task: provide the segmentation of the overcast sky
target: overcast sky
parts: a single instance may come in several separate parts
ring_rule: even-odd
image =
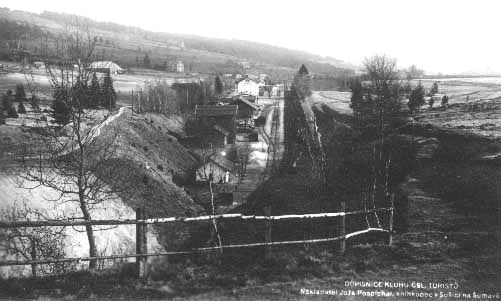
[[[0,7],[30,11],[39,13],[45,10],[83,15],[99,21],[109,21],[161,32],[194,34],[204,36],[255,41],[301,50],[332,57],[359,65],[365,57],[383,53],[396,58],[399,66],[415,65],[429,72],[455,73],[475,71],[484,72],[501,72],[501,1],[497,0],[406,0],[346,0],[342,1],[324,0],[249,0],[192,0],[160,1],[144,0],[132,1],[90,0],[80,1],[58,0],[52,1],[0,0]]]

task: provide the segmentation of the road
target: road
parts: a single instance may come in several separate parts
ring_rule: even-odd
[[[245,203],[249,195],[265,180],[269,177],[273,168],[277,168],[284,150],[284,105],[283,98],[277,98],[260,98],[259,103],[265,105],[266,121],[265,125],[259,128],[259,133],[258,142],[237,142],[237,147],[248,155],[245,172],[240,182],[237,186],[233,196],[234,201],[232,207]]]

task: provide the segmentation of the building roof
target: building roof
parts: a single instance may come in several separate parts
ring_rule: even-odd
[[[196,105],[195,112],[196,117],[203,116],[213,117],[220,116],[236,116],[238,110],[238,106],[234,105]]]
[[[257,82],[256,81],[252,79],[247,76],[242,78],[241,78],[235,82],[238,84],[241,82],[246,81],[253,82],[251,83],[257,84]]]
[[[90,68],[95,69],[104,69],[121,70],[125,70],[115,63],[111,61],[95,61],[97,62],[93,62],[90,64]]]
[[[259,110],[259,106],[258,108],[255,104],[243,97],[240,97],[236,99],[236,102],[241,102],[247,105],[253,109],[254,110]]]
[[[215,154],[210,156],[209,161],[228,171],[232,172],[233,171],[235,167],[234,163],[229,160],[225,157],[217,153]]]
[[[213,124],[213,129],[214,129],[225,136],[229,136],[230,134],[230,132],[221,126],[216,124],[214,126]]]

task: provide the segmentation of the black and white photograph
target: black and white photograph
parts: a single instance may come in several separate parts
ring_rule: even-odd
[[[501,2],[494,0],[260,0],[80,1],[58,0],[0,0],[0,301],[73,301],[208,300],[225,301],[286,300],[501,300]]]

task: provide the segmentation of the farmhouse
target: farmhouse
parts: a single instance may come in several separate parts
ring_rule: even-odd
[[[97,61],[92,63],[91,64],[89,68],[89,69],[93,71],[106,73],[113,74],[120,74],[124,72],[124,71],[125,70],[115,63],[111,61]]]
[[[259,93],[259,85],[254,81],[247,77],[237,82],[237,93],[240,94],[245,94],[252,95],[257,97]]]
[[[235,167],[234,163],[229,160],[224,156],[218,153],[217,153],[210,156],[206,162],[200,167],[196,170],[196,181],[211,181],[215,183],[232,183],[235,179]]]
[[[215,147],[223,147],[228,144],[233,144],[235,140],[236,128],[236,119],[238,108],[236,105],[196,105],[195,110],[196,128],[202,142],[211,144]]]

